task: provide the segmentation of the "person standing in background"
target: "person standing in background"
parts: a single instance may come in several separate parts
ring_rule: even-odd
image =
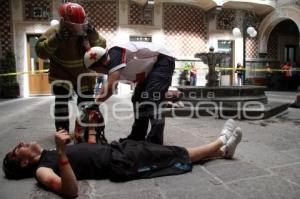
[[[272,80],[273,74],[271,66],[270,66],[268,62],[266,68],[266,72],[267,84],[268,90],[272,90]]]
[[[238,86],[242,86],[243,76],[243,68],[241,64],[239,63],[238,62],[237,67],[235,72],[237,73]]]
[[[190,71],[190,85],[192,86],[196,86],[197,82],[197,69],[194,63],[193,62],[192,67]]]
[[[284,84],[284,90],[287,90],[285,91],[289,90],[291,75],[291,65],[289,61],[285,63],[282,67],[283,76]]]
[[[290,68],[291,74],[290,89],[293,90],[297,90],[298,85],[297,78],[299,77],[298,74],[296,62],[292,62],[291,65],[291,70]]]

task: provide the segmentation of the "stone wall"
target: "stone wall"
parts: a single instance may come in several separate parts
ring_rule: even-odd
[[[167,4],[167,3],[163,5],[163,29],[165,36],[166,44],[172,51],[176,56],[185,56],[194,57],[194,54],[197,53],[202,52],[206,50],[207,32],[207,24],[205,18],[205,12],[201,9],[197,7],[181,4]]]
[[[6,0],[0,0],[0,57],[6,52],[12,50],[13,50],[13,36],[11,12],[11,6],[10,1]]]
[[[152,6],[142,7],[135,3],[130,3],[129,6],[129,19],[128,24],[133,25],[153,25],[154,15],[154,7]]]
[[[235,11],[231,10],[222,10],[217,16],[216,25],[216,29],[219,30],[227,30],[232,31],[234,27],[235,29],[236,23],[236,15]]]
[[[268,42],[268,52],[267,54],[268,58],[275,59],[279,58],[278,57],[278,34],[274,33],[270,35]]]
[[[23,17],[25,21],[47,21],[51,18],[52,14],[52,1],[48,0],[24,0],[23,3]]]
[[[74,1],[72,2],[77,2],[83,6],[86,12],[89,21],[99,32],[101,36],[105,38],[107,42],[107,46],[111,46],[115,41],[116,33],[117,33],[118,21],[118,1],[116,0],[110,0],[100,1],[94,0],[91,0],[87,1]]]

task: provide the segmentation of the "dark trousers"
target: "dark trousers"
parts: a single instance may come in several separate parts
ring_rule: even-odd
[[[55,120],[55,126],[57,131],[61,128],[65,129],[65,130],[69,131],[69,110],[68,101],[73,97],[71,96],[67,96],[70,92],[68,89],[62,86],[53,86],[53,93],[55,96],[55,108],[54,112]],[[93,96],[93,92],[91,91],[87,91],[89,92],[83,92],[84,95],[90,95],[91,97],[78,96],[77,101],[77,105],[81,103],[81,102],[85,102],[94,101]]]
[[[238,85],[241,86],[243,85],[243,75],[242,74],[238,74],[237,78],[238,77],[237,81],[238,79]]]
[[[272,75],[267,75],[267,84],[268,90],[272,90],[273,85],[272,84]]]
[[[287,91],[290,89],[290,77],[286,76],[283,77],[284,83],[284,90]]]
[[[165,117],[160,108],[161,103],[165,101],[165,94],[168,90],[169,86],[171,85],[173,72],[175,67],[175,59],[164,55],[159,55],[158,59],[149,75],[146,80],[138,84],[135,89],[132,97],[133,109],[135,118],[131,133],[127,138],[135,140],[145,140],[154,143],[159,144],[163,144],[163,135],[165,123]],[[150,120],[151,128],[148,134],[147,133]]]
[[[175,175],[185,173],[191,171],[193,166],[192,166],[190,158],[186,149],[182,148],[183,147],[171,146],[159,145],[147,142],[127,140],[120,143],[113,142],[110,146],[111,148],[111,157],[109,163],[108,170],[107,174],[109,179],[116,182],[131,180],[135,179],[150,178],[161,176]]]
[[[190,86],[196,86],[197,81],[197,77],[195,76],[190,76]]]

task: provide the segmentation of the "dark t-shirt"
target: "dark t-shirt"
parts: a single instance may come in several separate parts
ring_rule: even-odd
[[[113,181],[123,181],[142,178],[147,178],[170,175],[182,174],[192,170],[192,166],[187,152],[185,148],[174,146],[166,146],[154,144],[149,142],[127,140],[120,143],[115,142],[109,145],[92,144],[82,143],[84,144],[71,145],[66,147],[66,154],[76,176],[77,180],[88,179],[102,179],[107,178]],[[55,150],[43,150],[38,167],[45,167],[53,169],[53,171],[59,175],[59,169],[57,153]]]
[[[77,180],[88,179],[100,179],[107,178],[108,172],[108,167],[111,157],[111,148],[107,145],[92,144],[82,143],[84,144],[71,145],[66,147],[65,151],[75,175],[76,175]],[[43,150],[38,167],[45,167],[53,169],[53,171],[59,175],[59,171],[58,158],[56,150]]]

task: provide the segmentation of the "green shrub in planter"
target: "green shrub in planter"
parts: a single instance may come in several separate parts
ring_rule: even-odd
[[[180,71],[179,80],[179,85],[189,85],[189,80],[190,82],[189,75],[189,71],[191,70],[192,66],[191,64],[187,63],[186,63],[182,68]]]
[[[15,98],[19,96],[20,95],[20,91],[18,81],[17,83],[16,75],[9,75],[7,76],[0,76],[0,92],[1,90],[0,96],[3,98]],[[8,51],[3,55],[5,56],[1,59],[0,72],[2,74],[15,73],[16,71],[16,65],[14,52],[10,51]]]

